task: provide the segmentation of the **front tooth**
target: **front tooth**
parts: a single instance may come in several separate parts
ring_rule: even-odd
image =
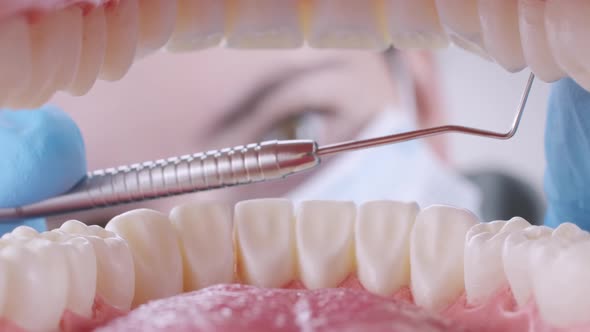
[[[135,272],[135,293],[133,301],[134,307],[152,300],[172,296],[182,292],[183,274],[182,260],[177,236],[175,230],[167,216],[155,211],[144,209],[140,209],[124,213],[114,218],[106,225],[105,229],[114,232],[126,240],[132,253]]]
[[[364,288],[371,292],[385,296],[391,295],[402,287],[410,285],[410,263],[409,259],[410,235],[419,208],[416,203],[405,203],[389,201],[374,201],[360,205],[355,231],[357,275]]]
[[[432,206],[418,213],[411,235],[410,254],[411,278],[411,288],[415,303],[428,309],[439,311],[444,309],[459,297],[464,290],[464,242],[467,231],[473,226],[477,224],[477,219],[470,211],[444,206]]]
[[[529,261],[533,244],[536,240],[551,236],[551,228],[543,226],[531,226],[522,230],[514,232],[508,235],[504,243],[502,254],[502,260],[505,274],[511,289],[513,295],[518,305],[522,307],[526,304],[530,298],[532,290],[531,285],[531,274],[529,266]]]
[[[68,296],[66,304],[66,309],[83,317],[91,318],[92,312],[92,307],[94,302],[96,291],[97,268],[96,263],[96,256],[92,244],[86,239],[82,237],[73,235],[57,230],[41,233],[40,237],[57,243],[63,248],[68,272]]]
[[[228,8],[229,14],[229,19],[227,33],[227,46],[237,48],[296,48],[302,46],[303,40],[302,16],[298,2],[293,0],[282,1],[270,0],[233,0]]]
[[[389,30],[393,45],[397,48],[443,48],[448,46],[448,39],[440,23],[434,0],[416,0],[412,1],[398,0],[390,0],[386,2],[386,12],[389,19]]]
[[[8,101],[7,105],[14,108],[31,107],[35,107],[40,105],[34,105],[37,97],[52,81],[58,66],[53,65],[60,59],[61,46],[61,38],[63,27],[61,11],[56,13],[48,14],[43,16],[37,22],[30,24],[30,34],[32,58],[30,63],[25,66],[31,66],[31,77],[28,86],[17,95],[13,95]]]
[[[176,0],[142,0],[139,4],[140,23],[138,51],[137,56],[143,56],[154,51],[159,49],[164,46],[172,34],[175,25],[177,13],[177,4]]]
[[[484,46],[480,21],[478,11],[477,1],[471,0],[435,0],[436,5],[440,21],[448,35],[454,44],[468,51],[479,55],[485,58],[489,58]]]
[[[249,284],[263,287],[274,288],[281,287],[292,281],[295,276],[295,263],[294,218],[292,203],[288,200],[280,199],[264,199],[258,200],[241,202],[236,205],[234,221],[238,260],[238,272],[241,278]]]
[[[359,1],[351,0],[309,0],[307,4],[305,29],[308,43],[313,48],[353,48],[383,50],[391,45],[386,30],[386,23],[383,17],[383,11],[378,0]]]
[[[301,203],[296,220],[296,244],[299,263],[300,278],[304,285],[309,289],[328,288],[335,287],[347,278],[353,270],[354,260],[354,237],[355,205],[351,202],[319,201],[307,201]]]
[[[73,82],[70,85],[67,90],[72,94],[78,96],[86,94],[94,84],[97,78],[104,61],[107,39],[107,33],[106,20],[103,7],[100,6],[84,16],[82,31],[82,42],[80,59]]]
[[[466,297],[469,304],[476,305],[482,304],[504,286],[507,282],[502,261],[502,251],[505,240],[510,233],[531,226],[526,220],[517,217],[507,221],[496,221],[489,223],[484,223],[473,226],[467,233],[465,241],[464,254],[464,267],[465,287]]]
[[[539,312],[544,321],[557,328],[565,328],[588,323],[588,309],[590,305],[590,289],[587,285],[590,274],[590,241],[587,233],[580,230],[571,229],[566,231],[569,235],[557,234],[557,228],[550,238],[545,238],[533,244],[530,266],[533,292]]]
[[[546,2],[537,0],[518,0],[519,23],[524,57],[528,65],[535,74],[544,81],[550,82],[565,77],[564,73],[557,64],[553,56],[547,40],[545,24],[545,12]]]
[[[480,19],[484,45],[490,56],[499,64],[507,70],[511,72],[516,72],[524,69],[526,65],[521,44],[519,29],[518,8],[517,2],[513,0],[478,0],[478,11]]]
[[[99,75],[101,79],[112,81],[120,80],[128,71],[134,61],[139,35],[139,7],[138,0],[127,0],[109,4],[105,10],[105,14],[107,25],[107,41],[104,62]]]
[[[170,41],[167,45],[167,49],[172,52],[181,52],[207,48],[220,44],[223,38],[224,32],[224,24],[225,6],[224,1],[214,0],[178,0],[177,16],[175,28]]]
[[[590,12],[590,2],[586,1],[553,1],[546,1],[545,16],[545,21],[548,41],[556,61],[561,68],[580,85],[587,89],[590,89],[590,74],[587,62],[590,49],[585,42],[580,42],[586,40],[587,22]]]
[[[113,233],[105,230],[99,227],[90,227],[78,221],[71,220],[64,223],[59,230],[65,233],[82,237],[90,242],[94,251],[96,259],[96,295],[100,296],[105,302],[112,306],[122,310],[128,310],[131,306],[134,294],[135,276],[133,266],[133,260],[131,252],[125,240]]]
[[[55,36],[53,43],[58,45],[59,49],[59,55],[54,60],[53,66],[56,66],[56,71],[42,90],[40,94],[36,96],[33,103],[29,104],[33,107],[40,106],[49,100],[57,90],[68,87],[74,79],[75,74],[79,64],[82,44],[82,29],[83,23],[82,12],[81,8],[73,7],[60,11],[58,20],[60,23],[58,27],[59,31]]]
[[[24,17],[15,17],[7,20],[0,21],[0,45],[4,45],[0,50],[0,78],[0,105],[13,94],[17,94],[24,90],[29,85],[32,74],[31,65],[32,61],[31,48],[31,41],[29,37],[29,25]]]
[[[170,219],[178,236],[183,261],[184,285],[184,291],[192,291],[216,284],[232,283],[234,275],[234,255],[232,231],[231,209],[224,204],[212,203],[194,203],[175,207],[170,213]]]
[[[2,316],[27,331],[50,331],[57,330],[66,305],[68,285],[68,276],[67,267],[63,251],[59,246],[46,240],[37,238],[26,241],[10,241],[0,249],[0,259],[7,277],[6,282],[9,287],[6,291],[4,311]]]

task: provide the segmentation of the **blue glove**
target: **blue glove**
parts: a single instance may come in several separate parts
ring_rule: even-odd
[[[546,225],[554,227],[564,222],[573,222],[583,229],[590,230],[590,94],[570,79],[563,79],[553,84],[549,100],[548,113],[545,136],[545,150],[547,165],[545,176],[545,190],[548,202],[548,208],[545,220]]]
[[[50,107],[45,107],[41,109],[29,111],[16,111],[0,110],[0,208],[13,207],[32,203],[58,195],[69,190],[86,175],[86,169],[85,148],[80,131],[72,119],[58,109]],[[46,230],[45,219],[39,218],[28,220],[16,220],[8,223],[0,222],[0,235],[10,231],[20,225],[28,225],[40,231]]]

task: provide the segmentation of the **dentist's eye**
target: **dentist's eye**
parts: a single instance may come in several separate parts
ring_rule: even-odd
[[[320,141],[324,133],[323,123],[327,112],[307,109],[306,111],[293,114],[283,118],[272,125],[269,128],[262,136],[262,141],[271,140],[283,140],[306,139],[310,139]]]

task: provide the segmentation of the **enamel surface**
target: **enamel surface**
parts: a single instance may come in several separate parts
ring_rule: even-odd
[[[346,279],[353,270],[354,260],[354,227],[356,207],[352,202],[320,201],[307,201],[300,204],[296,219],[296,241],[300,278],[306,288],[313,289],[335,287]]]
[[[527,304],[532,294],[531,275],[529,264],[533,246],[535,241],[550,236],[552,229],[542,226],[531,226],[522,230],[511,233],[506,239],[504,245],[502,255],[504,270],[513,295],[518,305],[522,307]]]
[[[227,46],[234,48],[297,48],[303,45],[302,7],[296,0],[285,0],[281,1],[271,0],[233,0],[230,5],[228,17],[228,26],[226,34]]]
[[[359,207],[355,231],[355,240],[357,275],[362,285],[371,292],[385,296],[390,295],[404,286],[410,286],[410,233],[413,227],[415,219],[419,209],[417,204],[388,201],[375,201],[365,203]]]
[[[443,310],[456,300],[464,290],[464,241],[467,231],[478,222],[476,217],[468,211],[445,206],[432,206],[422,210],[418,215],[411,236],[410,253],[411,275],[411,288],[415,303],[426,308],[437,311]]]
[[[100,71],[100,78],[110,81],[120,80],[127,72],[132,65],[135,55],[139,37],[140,30],[139,21],[139,7],[138,0],[125,0],[106,8],[105,13],[107,32],[107,41],[104,61]]]
[[[3,77],[0,81],[0,105],[14,94],[18,94],[28,87],[32,74],[32,70],[30,65],[32,61],[31,46],[29,38],[29,26],[24,18],[17,17],[2,21],[0,19],[0,45],[12,45],[12,47],[0,47],[0,77]]]
[[[394,46],[401,49],[410,48],[442,48],[447,46],[449,42],[447,36],[440,23],[434,0],[416,0],[412,1],[398,0],[388,0],[385,7],[388,20],[388,27],[391,39]]]
[[[551,236],[538,241],[533,246],[533,251],[531,256],[530,265],[533,293],[540,312],[544,319],[556,327],[565,328],[578,325],[588,321],[588,308],[590,304],[590,289],[587,285],[587,281],[590,276],[590,267],[588,263],[590,256],[590,235],[573,224],[566,223],[561,225],[552,232]]]
[[[519,25],[524,57],[529,67],[540,79],[550,82],[561,78],[565,76],[563,71],[556,62],[548,43],[545,22],[545,12],[546,2],[538,0],[518,0]]]
[[[167,43],[173,33],[176,22],[177,14],[177,1],[163,0],[141,0],[139,8],[139,42],[136,55],[140,57],[146,55],[159,49]]]
[[[113,232],[122,237],[128,244],[133,258],[133,264],[135,271],[135,291],[133,301],[133,307],[155,299],[163,298],[181,293],[183,288],[183,273],[182,260],[176,232],[167,216],[153,210],[141,209],[127,212],[112,219],[104,229]]]
[[[183,261],[183,291],[194,291],[212,285],[222,283],[230,283],[234,281],[234,249],[232,233],[232,221],[231,208],[223,204],[215,203],[192,203],[175,207],[170,213],[169,217],[177,234]]]
[[[286,285],[296,277],[295,271],[296,263],[295,255],[294,216],[292,203],[288,200],[280,199],[262,199],[253,201],[246,201],[238,203],[235,208],[234,226],[237,246],[238,266],[238,272],[240,279],[252,285],[271,288],[278,288]]]
[[[525,68],[526,64],[523,53],[521,44],[518,20],[518,10],[517,1],[511,0],[478,0],[478,8],[483,36],[483,43],[488,53],[497,63],[510,72],[516,72]]]
[[[435,0],[440,22],[454,44],[468,51],[487,58],[487,53],[484,46],[482,31],[478,10],[478,6],[477,1],[471,0]]]
[[[356,48],[382,50],[387,48],[390,43],[387,34],[384,20],[382,18],[378,1],[374,0],[361,1],[339,0],[309,0],[306,16],[306,29],[307,43],[313,48]]]
[[[128,310],[131,306],[134,294],[135,276],[133,265],[133,258],[127,242],[117,235],[98,226],[88,226],[78,221],[71,220],[63,224],[59,230],[63,232],[81,237],[89,241],[92,245],[96,258],[96,295],[100,296],[105,302],[114,307],[123,310]]]
[[[206,48],[217,45],[222,41],[224,33],[224,25],[225,5],[223,1],[213,0],[178,0],[176,24],[171,38],[167,45],[167,50],[175,52],[195,50]]]
[[[36,238],[30,239],[4,239],[0,246],[0,261],[3,267],[5,280],[7,287],[4,297],[4,305],[3,316],[28,331],[50,331],[58,328],[62,313],[66,306],[68,290],[68,276],[64,254],[60,246],[47,240]]]
[[[468,303],[474,305],[483,304],[499,291],[504,286],[508,283],[506,279],[502,259],[502,254],[503,246],[507,236],[512,232],[523,229],[531,225],[522,218],[514,218],[509,221],[497,221],[475,225],[467,232],[465,241],[464,262],[465,291]]]

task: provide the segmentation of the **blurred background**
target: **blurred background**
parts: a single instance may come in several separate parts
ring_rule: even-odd
[[[496,65],[464,51],[451,47],[434,53],[390,51],[386,54],[338,51],[241,51],[217,49],[178,55],[160,53],[137,62],[125,78],[117,82],[98,82],[89,94],[81,98],[60,94],[51,102],[71,114],[80,127],[86,142],[90,169],[104,168],[271,139],[313,138],[323,144],[364,137],[370,137],[444,124],[457,124],[499,131],[507,131],[512,121],[529,72],[510,74]],[[444,136],[331,158],[319,170],[284,181],[197,194],[64,217],[102,224],[118,213],[136,207],[148,207],[165,211],[175,205],[193,199],[236,201],[251,198],[285,196],[294,199],[345,199],[359,202],[374,199],[392,199],[418,202],[421,206],[448,204],[470,209],[486,221],[521,216],[533,223],[540,223],[542,217],[543,135],[548,84],[536,81],[520,129],[514,139],[503,141],[459,135]]]

